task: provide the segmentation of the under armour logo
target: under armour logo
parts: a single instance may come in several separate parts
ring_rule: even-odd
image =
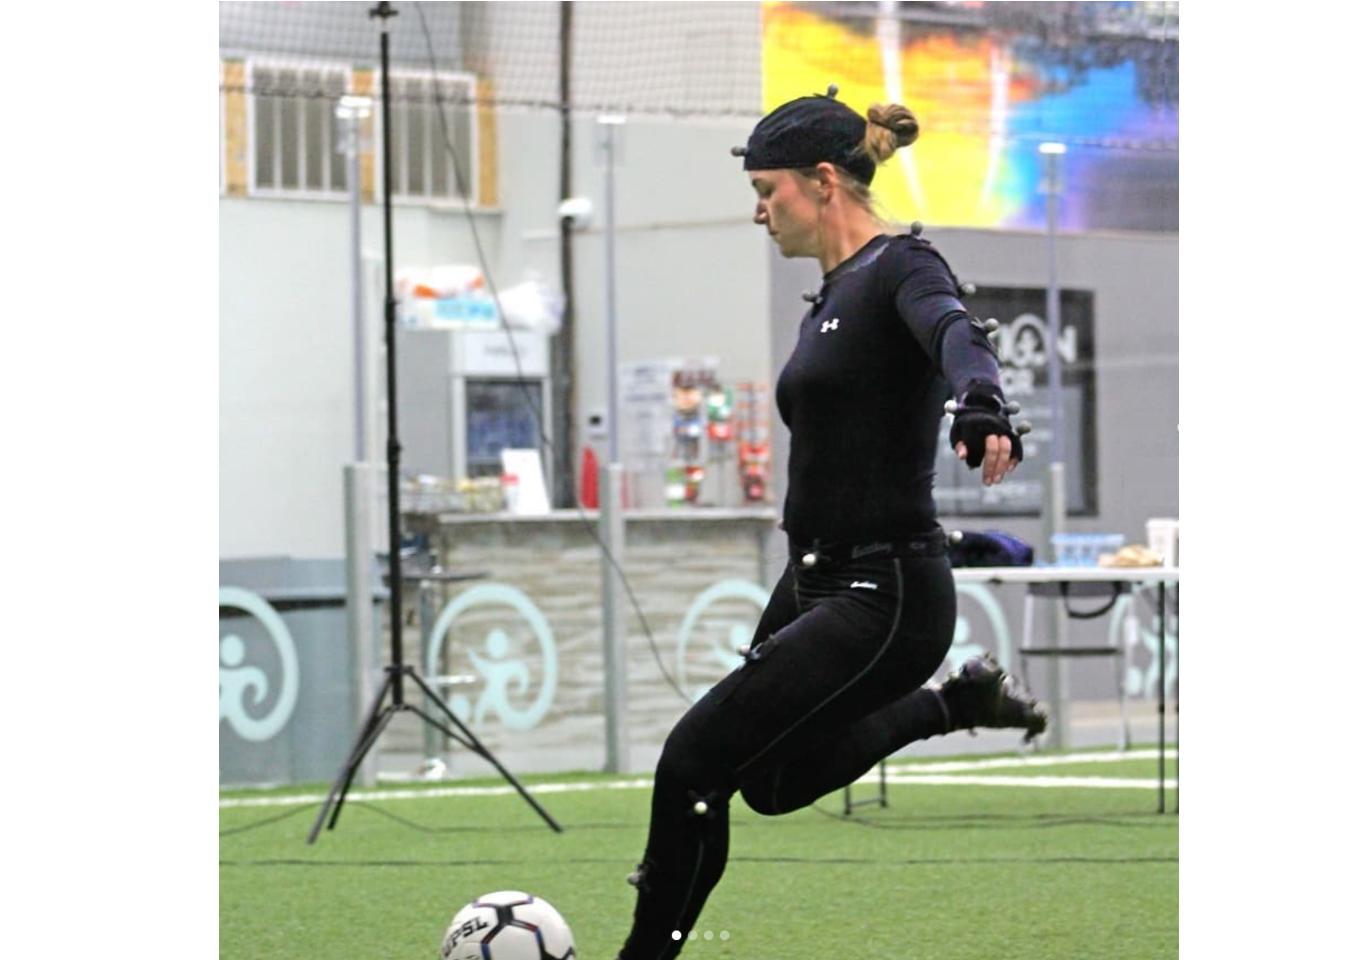
[[[819,332],[823,333],[830,332],[838,327],[840,320],[839,318],[834,318],[830,320],[823,322]]]

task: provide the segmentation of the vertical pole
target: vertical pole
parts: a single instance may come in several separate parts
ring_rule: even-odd
[[[1050,441],[1051,461],[1048,471],[1044,508],[1046,542],[1053,547],[1051,538],[1066,529],[1068,499],[1062,404],[1062,383],[1060,343],[1060,298],[1057,271],[1057,227],[1060,187],[1058,162],[1066,147],[1061,143],[1045,143],[1039,148],[1046,161],[1047,241],[1047,366],[1050,419]],[[1047,742],[1052,747],[1062,749],[1069,747],[1068,698],[1068,665],[1063,657],[1049,657],[1050,710],[1053,720]],[[1053,644],[1062,647],[1067,643],[1068,615],[1063,599],[1051,605]]]
[[[619,458],[616,310],[615,215],[615,127],[622,123],[622,118],[604,116],[598,120],[603,136],[605,171],[604,187],[606,284],[607,376],[609,386],[607,408],[608,432],[608,454],[606,462],[600,469],[600,538],[607,550],[602,562],[605,676],[605,717],[607,729],[606,772],[625,773],[629,765],[629,740],[627,726],[627,660],[625,632],[623,626],[623,595],[619,569],[625,549],[625,533],[623,511],[623,470]]]
[[[604,202],[605,212],[606,303],[605,307],[607,340],[608,420],[608,463],[619,463],[618,434],[618,401],[615,238],[615,129],[623,120],[619,117],[600,117],[598,121],[602,131],[605,160]]]
[[[399,505],[400,465],[400,444],[398,438],[397,382],[396,303],[393,287],[392,172],[390,141],[389,37],[386,19],[391,13],[388,4],[381,3],[381,70],[383,139],[382,150],[384,211],[386,351],[388,394],[387,400],[388,532],[390,596],[391,669],[394,673],[394,706],[403,707],[403,688],[399,673],[403,661],[402,648],[403,631],[402,602],[403,587],[401,554],[402,540]]]
[[[622,513],[623,472],[620,464],[602,464],[599,469],[600,517],[600,539],[606,549],[601,562],[602,579],[603,641],[605,671],[606,773],[624,773],[630,770],[630,740],[627,722],[628,670],[626,639],[623,622],[624,592],[614,559],[625,556],[625,529]]]
[[[369,460],[369,452],[366,448],[367,386],[368,370],[366,360],[367,349],[362,290],[363,277],[361,247],[359,139],[359,116],[355,110],[350,110],[346,122],[351,238],[353,322],[354,422],[354,457],[357,462],[364,463]]]
[[[1051,462],[1065,463],[1063,433],[1061,360],[1059,351],[1060,331],[1060,295],[1057,276],[1057,232],[1058,202],[1060,189],[1058,161],[1063,151],[1063,144],[1046,144],[1042,146],[1047,162],[1046,192],[1047,196],[1047,247],[1048,271],[1047,275],[1048,377],[1051,423]],[[1046,150],[1049,146],[1057,149]]]
[[[1159,748],[1158,779],[1159,783],[1158,812],[1163,813],[1165,809],[1165,786],[1164,782],[1166,770],[1165,759],[1166,681],[1166,586],[1162,579],[1158,585],[1159,617],[1159,646],[1158,653],[1159,665],[1158,678],[1159,682],[1158,693],[1158,726]]]
[[[1045,746],[1056,749],[1065,749],[1070,745],[1067,690],[1068,680],[1067,664],[1063,656],[1046,657],[1050,720],[1046,733]],[[1044,524],[1047,544],[1053,533],[1064,531],[1066,511],[1065,471],[1063,462],[1052,462],[1047,469],[1044,505]],[[1068,618],[1065,600],[1061,597],[1049,605],[1048,614],[1051,618],[1050,645],[1061,646],[1067,644]]]
[[[353,318],[354,432],[354,463],[344,465],[344,518],[349,636],[353,675],[352,715],[358,728],[365,722],[370,693],[374,684],[373,669],[376,662],[373,571],[374,549],[374,478],[370,415],[372,408],[372,348],[364,303],[364,269],[361,238],[361,121],[370,115],[370,98],[346,96],[339,102],[335,115],[341,125],[342,152],[346,155],[350,209],[350,249],[352,268],[351,285]],[[377,762],[368,756],[357,770],[361,783],[367,787],[375,783]]]
[[[575,412],[577,407],[575,381],[576,308],[573,224],[571,218],[561,217],[559,225],[560,270],[564,301],[561,328],[553,340],[551,401],[545,409],[554,411],[554,429],[555,447],[561,459],[555,470],[553,507],[572,507],[580,501],[575,481],[577,469],[572,457],[576,439]],[[560,181],[559,200],[570,198],[573,187],[572,163],[571,60],[574,3],[560,3],[559,97],[560,101]]]
[[[335,111],[340,129],[340,151],[347,159],[350,223],[351,285],[353,318],[354,442],[354,460],[359,463],[370,463],[373,454],[369,416],[372,396],[372,377],[371,346],[364,304],[364,269],[362,252],[360,155],[361,149],[361,121],[371,114],[370,98],[349,95],[341,98]]]
[[[344,465],[344,494],[348,617],[353,676],[351,714],[358,730],[365,723],[367,706],[374,684],[372,674],[376,659],[374,633],[372,563],[373,557],[372,511],[374,502],[372,486],[373,474],[371,465],[366,462]],[[369,755],[357,771],[363,786],[372,786],[376,779],[376,761]]]
[[[430,579],[417,582],[419,613],[419,652],[420,663],[424,662],[428,643],[436,618],[435,601],[433,596],[435,585]],[[439,776],[445,768],[446,737],[440,733],[434,725],[424,723],[424,762],[422,768],[428,776]],[[438,671],[443,674],[447,672],[441,665],[446,659],[443,654],[439,654]],[[433,677],[427,675],[428,684],[433,685]],[[445,693],[445,686],[437,686],[438,690]]]

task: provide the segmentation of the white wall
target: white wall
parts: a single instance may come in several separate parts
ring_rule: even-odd
[[[754,200],[738,159],[729,156],[730,146],[743,142],[748,128],[736,124],[631,120],[618,133],[625,157],[615,171],[617,353],[620,363],[672,357],[718,356],[723,383],[769,377],[768,236],[749,221]],[[600,408],[607,402],[607,274],[604,223],[606,172],[595,151],[601,129],[590,121],[575,125],[575,169],[579,192],[592,200],[597,215],[594,228],[578,237],[575,255],[581,336],[577,346],[578,388],[582,409]]]
[[[280,554],[342,555],[341,465],[349,460],[352,448],[350,251],[345,205],[224,200],[220,204],[219,294],[219,472],[221,557]]]

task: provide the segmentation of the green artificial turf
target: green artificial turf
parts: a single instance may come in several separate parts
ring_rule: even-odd
[[[736,799],[732,805],[731,862],[681,956],[688,958],[899,960],[1161,960],[1178,956],[1178,816],[1157,811],[1156,762],[1072,759],[1066,764],[957,770],[966,783],[902,783],[945,762],[890,764],[889,806],[866,804],[845,816],[839,792],[785,818],[761,818]],[[456,910],[479,894],[507,888],[529,891],[554,903],[572,926],[581,960],[613,960],[628,929],[636,892],[623,880],[643,852],[650,790],[612,785],[644,778],[575,774],[522,779],[565,832],[556,833],[501,779],[350,790],[334,829],[323,829],[313,845],[306,841],[321,810],[324,786],[220,794],[220,960],[391,959],[435,958],[444,927]],[[1131,780],[1135,787],[977,785],[976,776]],[[876,796],[874,783],[856,785],[856,799]],[[494,795],[467,795],[470,787],[494,788]]]

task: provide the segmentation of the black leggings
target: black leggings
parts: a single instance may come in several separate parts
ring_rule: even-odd
[[[921,689],[940,666],[952,643],[957,600],[950,563],[943,557],[883,557],[837,562],[823,560],[810,569],[790,562],[763,613],[745,662],[706,693],[679,721],[667,739],[656,770],[650,824],[633,925],[620,960],[667,960],[678,954],[711,891],[724,871],[728,854],[728,802],[737,791],[757,813],[776,815],[797,810],[857,779],[886,756],[910,742],[949,732],[948,716],[937,692]]]

